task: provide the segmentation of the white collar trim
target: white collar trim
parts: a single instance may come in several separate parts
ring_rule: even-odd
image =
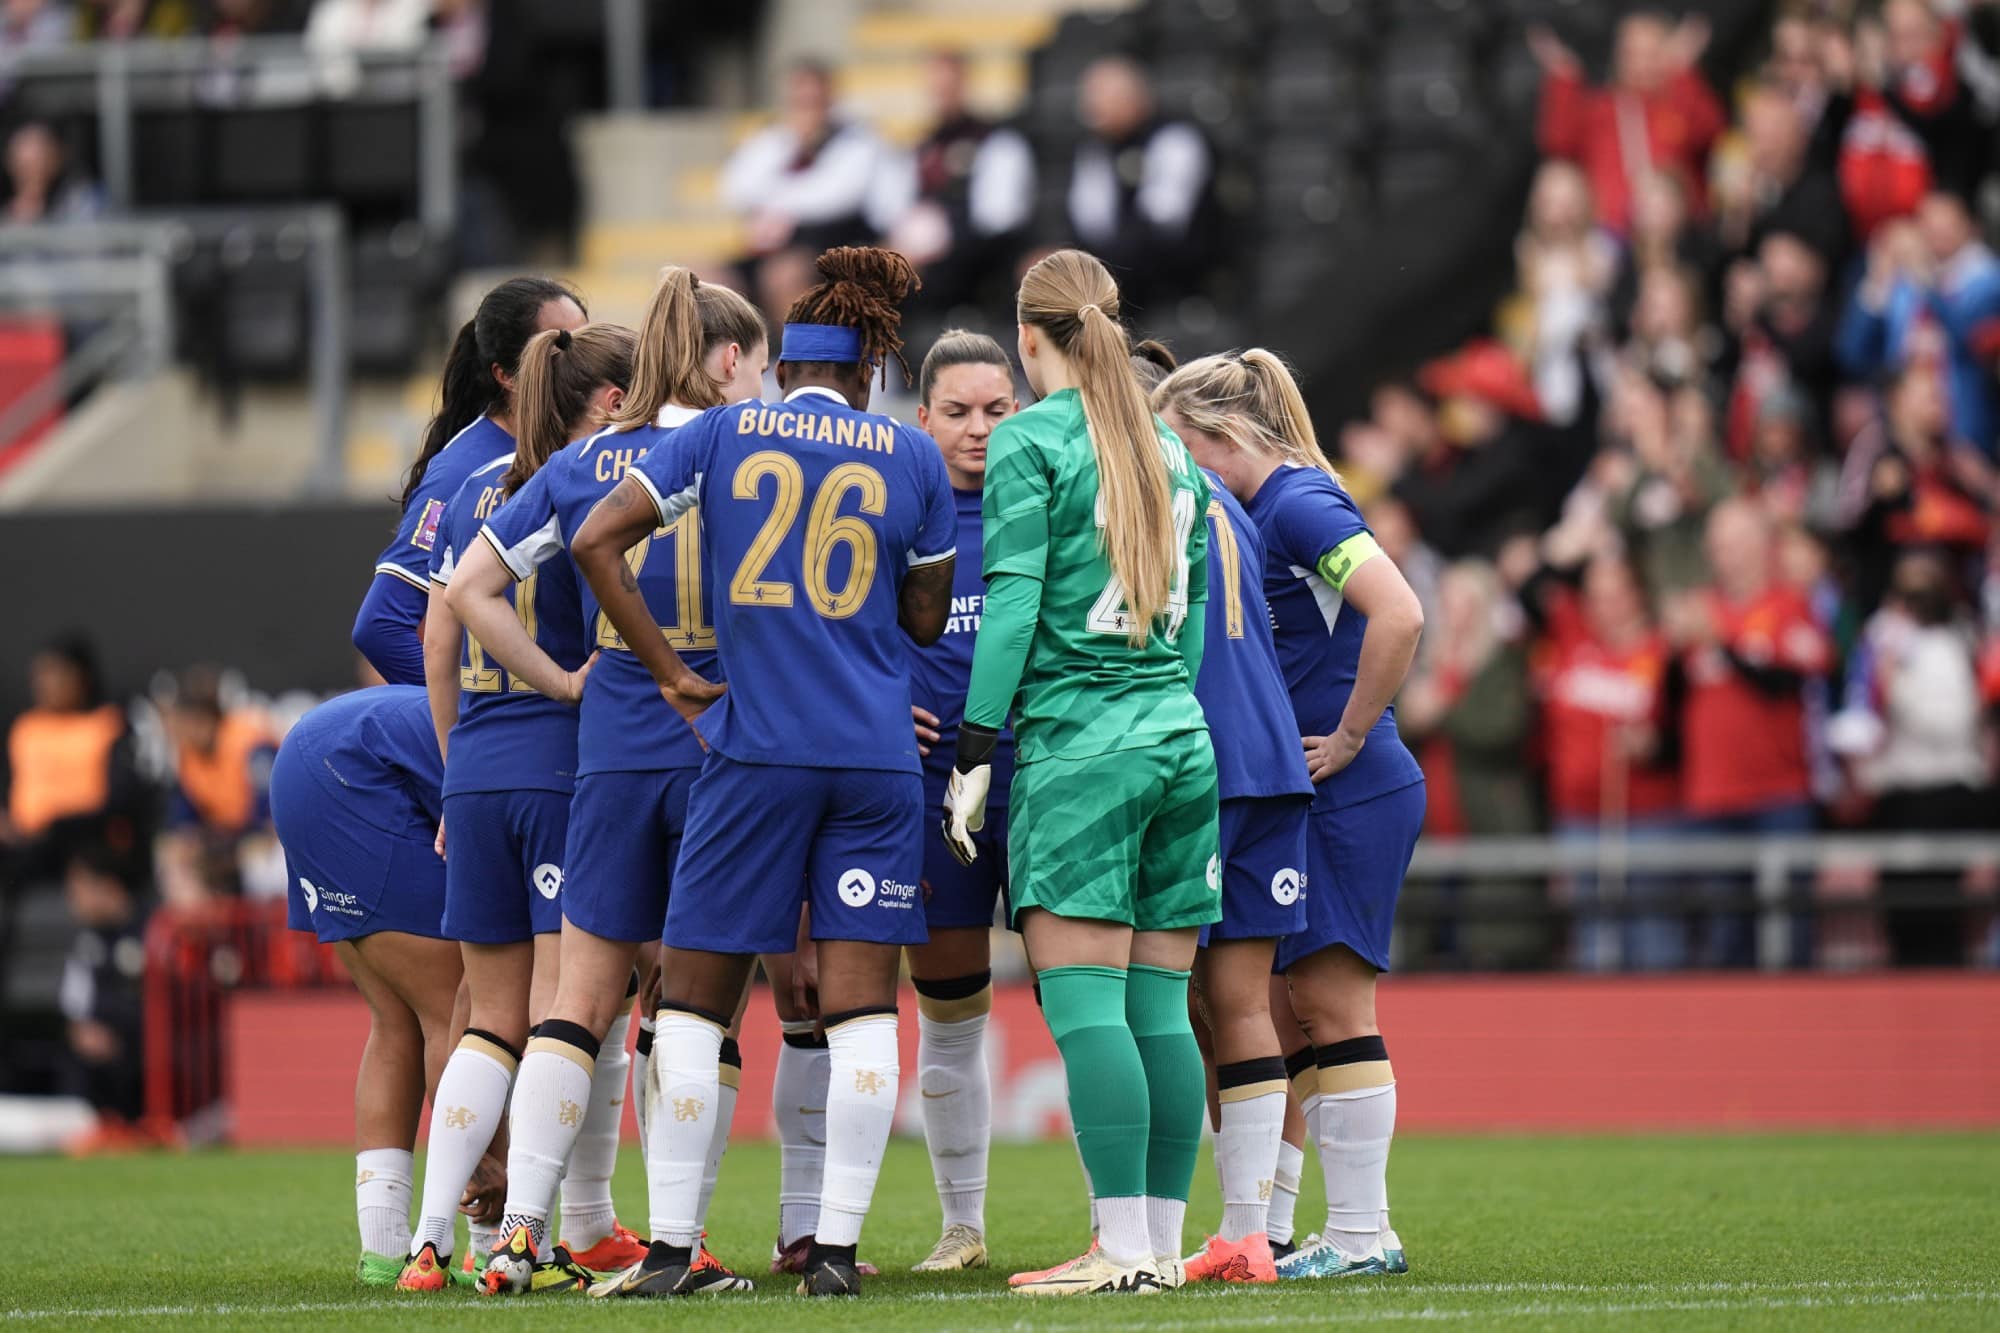
[[[783,401],[789,403],[808,395],[823,396],[843,406],[850,406],[842,395],[824,386],[810,385],[797,388],[785,395]]]

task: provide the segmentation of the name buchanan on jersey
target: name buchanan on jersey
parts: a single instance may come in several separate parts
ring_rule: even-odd
[[[761,408],[743,410],[738,419],[738,435],[755,434],[829,443],[877,452],[893,453],[895,446],[893,427],[890,422]]]

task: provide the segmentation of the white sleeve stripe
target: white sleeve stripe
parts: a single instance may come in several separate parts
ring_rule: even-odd
[[[419,589],[426,589],[429,585],[425,579],[392,562],[385,561],[377,564],[374,568],[374,573],[391,575]]]
[[[563,549],[558,516],[552,515],[543,525],[513,547],[505,546],[490,524],[482,526],[481,535],[495,552],[517,582],[524,580],[535,572],[539,565],[552,558]]]
[[[636,481],[646,493],[654,505],[662,526],[672,521],[667,512],[667,504],[651,480],[641,469],[635,467],[627,469],[625,476]]]
[[[916,568],[932,565],[955,557],[956,546],[937,553],[924,555],[912,550],[908,555],[907,563],[910,568]]]

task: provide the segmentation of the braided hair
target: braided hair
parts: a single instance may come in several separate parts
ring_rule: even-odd
[[[815,263],[822,280],[799,297],[786,313],[786,323],[823,324],[856,328],[861,333],[863,358],[860,374],[865,383],[877,366],[882,368],[885,385],[887,361],[892,355],[902,370],[906,384],[911,379],[900,334],[901,302],[922,286],[914,267],[901,253],[876,247],[839,247],[822,252]],[[845,371],[848,367],[829,364],[822,366],[822,373]],[[822,363],[796,363],[817,366]]]

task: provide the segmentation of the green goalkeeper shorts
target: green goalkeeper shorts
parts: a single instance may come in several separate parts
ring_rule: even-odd
[[[1076,759],[1045,757],[1018,766],[1009,795],[1010,894],[1015,923],[1026,908],[1040,908],[1062,917],[1116,921],[1147,931],[1196,927],[1220,920],[1217,775],[1210,736],[1203,731],[1183,733],[1153,745]]]

